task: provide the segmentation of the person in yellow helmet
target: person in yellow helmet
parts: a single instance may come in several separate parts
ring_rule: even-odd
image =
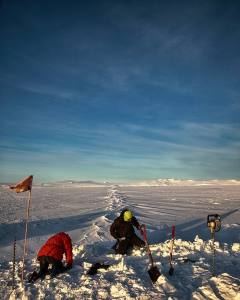
[[[144,241],[143,241],[135,234],[134,227],[140,230],[141,228],[140,224],[129,209],[124,209],[121,213],[119,217],[116,218],[110,228],[110,232],[111,234],[117,241],[113,248],[114,249],[116,254],[127,254],[133,247],[136,248],[140,248],[144,246],[145,245]]]

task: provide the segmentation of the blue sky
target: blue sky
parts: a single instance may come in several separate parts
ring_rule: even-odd
[[[2,0],[0,6],[0,102],[0,182],[16,181],[32,173],[38,182],[61,180],[74,180],[121,181],[162,178],[217,179],[240,178],[240,5],[238,1],[32,1]]]

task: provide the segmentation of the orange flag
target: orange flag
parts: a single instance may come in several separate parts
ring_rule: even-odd
[[[17,193],[24,192],[32,189],[32,187],[33,175],[31,175],[27,177],[15,185],[14,186],[10,186],[10,189],[12,189]]]

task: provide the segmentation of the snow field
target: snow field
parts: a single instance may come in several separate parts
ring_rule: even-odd
[[[155,299],[240,299],[240,279],[239,206],[239,187],[219,187],[213,188],[199,187],[195,188],[165,187],[125,187],[111,186],[107,188],[68,188],[58,187],[37,188],[32,191],[34,196],[31,215],[30,228],[35,228],[30,233],[29,245],[30,249],[30,256],[26,263],[26,270],[29,272],[39,265],[34,258],[37,250],[48,237],[54,233],[61,230],[67,231],[73,240],[74,268],[52,280],[38,281],[34,285],[26,283],[24,293],[20,287],[20,277],[21,255],[17,256],[16,294],[11,293],[11,299]],[[131,256],[114,255],[110,249],[114,242],[109,233],[110,225],[124,207],[130,207],[141,223],[147,224],[151,251],[155,262],[162,274],[156,284],[152,284],[148,274],[149,262],[145,249],[134,250]],[[17,249],[21,254],[22,242],[20,238],[23,227],[22,220],[23,196],[17,195],[19,203],[14,207],[14,201],[5,190],[0,189],[1,203],[5,202],[3,208],[4,212],[0,230],[3,236],[0,240],[1,260],[0,266],[1,294],[3,299],[9,299],[11,280],[11,241],[14,225],[17,233],[18,244]],[[212,254],[212,241],[209,240],[210,234],[206,224],[206,214],[216,212],[222,215],[222,230],[216,234],[215,276],[211,276]],[[169,277],[169,255],[171,224],[176,224],[176,238],[173,250],[174,268],[174,275]],[[97,274],[93,276],[86,275],[88,270],[94,262],[106,263],[111,265],[108,270],[99,269]],[[12,203],[10,212],[8,210],[7,202]],[[14,213],[17,221],[13,220]]]

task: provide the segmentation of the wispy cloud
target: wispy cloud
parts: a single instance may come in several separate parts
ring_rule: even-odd
[[[36,83],[33,79],[28,81],[25,79],[14,76],[8,75],[8,77],[5,73],[5,75],[0,77],[0,82],[5,84],[9,86],[10,87],[20,90],[43,96],[52,96],[58,99],[71,99],[76,92],[77,91],[75,91],[58,86],[54,86],[53,84]]]

